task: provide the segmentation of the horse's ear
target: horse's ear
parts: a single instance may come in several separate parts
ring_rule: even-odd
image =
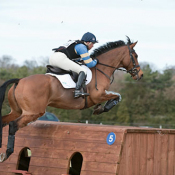
[[[139,41],[136,41],[136,42],[130,45],[131,49],[133,49],[137,43]]]

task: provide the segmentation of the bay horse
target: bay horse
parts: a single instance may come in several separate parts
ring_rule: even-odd
[[[9,124],[9,132],[7,148],[6,153],[0,153],[0,162],[4,161],[13,153],[14,147],[15,135],[16,131],[23,127],[25,127],[27,124],[36,120],[44,114],[47,106],[50,106],[63,109],[82,109],[96,105],[95,109],[94,114],[98,114],[108,111],[121,100],[120,94],[115,92],[109,91],[108,90],[110,86],[110,79],[114,73],[114,71],[120,68],[124,68],[131,75],[134,80],[139,80],[143,77],[143,73],[139,65],[138,60],[138,56],[134,49],[134,47],[138,42],[132,43],[127,36],[127,43],[121,40],[113,42],[109,42],[106,44],[94,50],[95,51],[91,54],[91,58],[97,58],[100,62],[93,68],[91,68],[92,74],[92,78],[91,82],[87,86],[87,91],[90,95],[86,98],[79,98],[75,99],[73,96],[73,89],[64,89],[60,82],[54,77],[46,74],[39,74],[33,75],[20,79],[12,79],[5,82],[0,88],[0,146],[1,148],[2,144],[2,129],[5,125]],[[14,83],[10,89],[8,93],[8,99],[11,111],[8,115],[2,116],[1,114],[2,104],[5,97],[5,93],[7,86],[12,83]],[[106,107],[101,107],[99,104],[107,100]]]

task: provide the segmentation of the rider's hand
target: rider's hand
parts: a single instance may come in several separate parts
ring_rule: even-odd
[[[97,63],[98,65],[99,61],[97,58],[93,59],[97,61]]]

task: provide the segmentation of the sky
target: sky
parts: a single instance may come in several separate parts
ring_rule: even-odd
[[[139,56],[138,61],[142,63],[148,63],[159,71],[175,65],[175,0],[91,0],[18,0],[0,0],[0,58],[5,55],[13,57],[15,63],[20,65],[26,60],[34,60],[39,63],[43,59],[49,57],[52,53],[52,49],[66,43],[68,40],[81,39],[82,35],[87,32],[91,32],[95,34],[99,42],[94,48],[101,46],[107,42],[121,40],[126,41],[126,34],[133,42],[138,41],[135,50]]]

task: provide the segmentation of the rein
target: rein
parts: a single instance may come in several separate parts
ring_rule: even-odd
[[[114,80],[114,73],[116,69],[113,71],[112,76],[112,81],[111,79],[108,75],[101,70],[95,66],[95,87],[98,91],[97,84],[97,72],[96,74],[97,70],[107,77],[110,81],[111,80],[110,84],[112,84]],[[111,66],[100,63],[97,64],[101,64],[108,67],[114,68],[116,67],[111,67]]]
[[[107,77],[110,81],[111,80],[110,84],[112,84],[114,80],[114,74],[115,70],[118,70],[125,71],[127,70],[123,70],[119,68],[118,68],[105,64],[99,62],[98,64],[102,65],[107,67],[114,68],[114,70],[112,74],[112,81],[111,79],[108,75],[101,70],[95,66],[95,87],[98,91],[97,84],[97,72],[96,74],[97,70]]]
[[[105,64],[99,62],[98,64],[108,67],[113,68],[114,70],[112,74],[112,81],[111,79],[108,75],[101,70],[95,66],[95,87],[98,91],[97,84],[97,70],[107,77],[110,81],[111,80],[110,84],[112,84],[114,80],[114,74],[115,70],[117,70],[124,71],[131,74],[134,74],[130,76],[133,76],[138,75],[138,74],[140,70],[141,69],[137,70],[136,68],[141,66],[140,65],[136,65],[134,58],[132,54],[133,53],[135,52],[134,49],[132,51],[131,48],[128,46],[130,45],[127,45],[129,50],[130,56],[130,63],[127,65],[129,66],[131,62],[131,60],[134,66],[132,69],[128,70],[127,70],[124,68],[119,68]]]

